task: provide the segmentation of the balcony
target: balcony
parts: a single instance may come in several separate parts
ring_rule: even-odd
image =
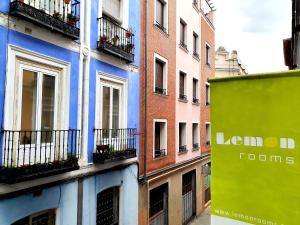
[[[160,158],[166,156],[166,150],[164,149],[155,149],[155,158]]]
[[[179,99],[185,101],[187,101],[187,95],[183,94],[179,94]]]
[[[199,99],[197,97],[193,97],[193,103],[195,104],[199,104]]]
[[[94,130],[96,145],[96,151],[93,155],[93,163],[103,163],[122,160],[136,157],[136,129],[127,128],[129,129],[96,129]]]
[[[98,50],[117,57],[124,60],[129,63],[133,62],[134,60],[134,35],[132,31],[124,29],[118,24],[110,19],[106,17],[101,17],[103,18],[99,18],[100,26],[100,37],[98,43]]]
[[[193,149],[196,150],[199,148],[199,143],[193,143]]]
[[[13,0],[10,4],[10,14],[32,22],[64,35],[74,40],[79,38],[80,31],[77,25],[78,25],[80,9],[80,0]]]
[[[166,95],[167,93],[166,94],[166,89],[159,87],[155,87],[155,93],[162,95]]]
[[[181,146],[179,146],[179,153],[186,153],[187,151],[187,146],[185,145]]]
[[[47,176],[54,175],[74,170],[79,169],[78,161],[80,142],[80,130],[69,130],[34,131],[20,131],[2,130],[1,134],[2,136],[2,161],[0,169],[0,182],[5,183],[15,183]]]

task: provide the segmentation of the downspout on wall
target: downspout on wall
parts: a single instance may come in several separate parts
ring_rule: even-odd
[[[145,0],[145,20],[144,18],[145,24],[145,39],[144,66],[144,80],[145,84],[144,93],[144,176],[143,181],[146,182],[147,180],[147,97],[148,83],[147,74],[148,66],[147,68],[148,55],[147,51],[148,47],[148,0]]]

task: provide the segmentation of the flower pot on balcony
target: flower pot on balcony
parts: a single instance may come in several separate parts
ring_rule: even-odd
[[[100,39],[100,43],[103,44],[107,42],[107,37],[105,36],[101,36]]]
[[[66,4],[70,4],[71,0],[64,0],[65,5]]]
[[[70,13],[67,15],[67,23],[71,26],[75,27],[77,22],[79,21],[79,17],[76,16]]]
[[[126,37],[129,38],[133,36],[133,33],[131,31],[127,31],[126,33]]]
[[[134,45],[130,43],[131,44],[127,44],[126,46],[126,50],[129,52],[131,52],[134,46]]]

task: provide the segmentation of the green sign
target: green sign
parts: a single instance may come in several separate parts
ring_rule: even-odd
[[[211,113],[212,135],[212,225],[255,224],[280,225],[300,225],[300,168],[299,164],[300,142],[300,71],[294,71],[285,73],[253,75],[231,78],[211,79]]]

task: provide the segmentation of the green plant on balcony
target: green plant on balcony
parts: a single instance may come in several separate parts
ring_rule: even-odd
[[[113,44],[117,46],[119,43],[120,38],[119,37],[118,35],[115,35],[112,39]]]
[[[134,47],[134,44],[130,43],[129,42],[126,46],[126,50],[129,52],[131,52]]]
[[[62,20],[62,14],[58,12],[55,11],[52,16],[53,16],[53,18],[60,20]]]
[[[79,20],[79,17],[74,15],[71,13],[70,12],[67,16],[67,22],[69,25],[74,27]]]

